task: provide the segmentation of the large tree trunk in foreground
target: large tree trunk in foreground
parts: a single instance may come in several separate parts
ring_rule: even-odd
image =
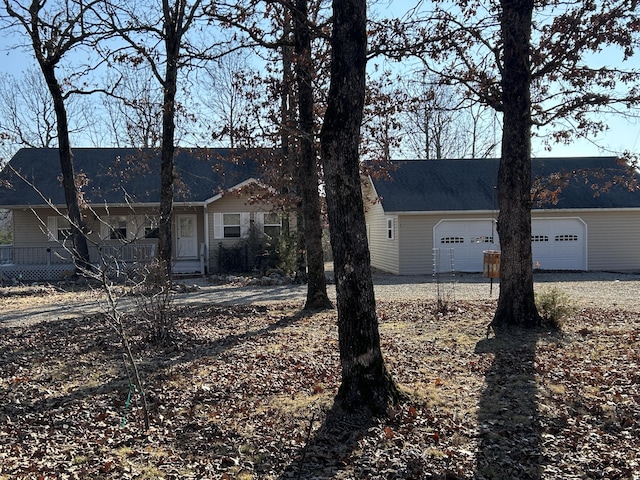
[[[160,179],[160,197],[158,231],[158,255],[166,284],[171,282],[172,268],[172,222],[175,174],[174,174],[176,98],[181,41],[184,30],[183,19],[184,2],[178,2],[171,6],[167,0],[163,0],[163,18],[166,32],[165,37],[166,61],[164,78],[162,82],[163,94],[162,129]]]
[[[304,238],[307,256],[307,296],[304,310],[315,310],[333,308],[332,302],[328,299],[322,244],[322,224],[318,185],[318,170],[314,140],[314,102],[312,84],[311,35],[307,17],[307,0],[296,0],[296,8],[294,14],[294,30],[296,61],[295,67],[298,90],[299,132],[300,155],[298,172],[302,209]]]
[[[321,135],[321,147],[325,170],[327,202],[336,281],[340,355],[342,371],[342,382],[335,401],[347,410],[370,409],[376,413],[382,413],[399,395],[397,388],[386,368],[381,351],[362,196],[359,171],[359,140],[365,94],[366,38],[366,0],[333,0],[333,11],[331,81],[326,112]]]
[[[54,66],[41,60],[40,66],[52,98],[56,117],[59,155],[63,187],[67,209],[67,214],[70,224],[73,247],[73,256],[76,269],[81,273],[91,271],[92,267],[90,260],[86,232],[86,226],[79,206],[79,192],[73,164],[73,156],[70,144],[68,122],[63,93],[55,75]]]
[[[497,226],[501,246],[500,291],[497,309],[492,323],[494,327],[513,325],[532,327],[540,325],[540,317],[537,311],[534,298],[531,235],[531,109],[530,90],[531,78],[530,55],[530,42],[533,6],[533,0],[502,0],[501,28],[504,45],[504,60],[502,76],[503,105],[504,111],[502,149],[498,178],[498,199],[500,211]]]

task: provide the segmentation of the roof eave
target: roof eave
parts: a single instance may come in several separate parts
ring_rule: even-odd
[[[423,210],[421,211],[385,211],[385,215],[441,215],[464,214],[497,214],[498,210],[449,210],[435,211]]]
[[[422,211],[385,211],[385,215],[404,215],[408,216],[423,215],[448,215],[463,214],[467,215],[486,214],[494,215],[498,213],[498,210],[450,210],[432,211],[424,210]],[[550,208],[544,209],[536,208],[532,209],[532,212],[554,213],[560,212],[573,213],[580,212],[582,213],[598,211],[606,211],[608,212],[615,211],[626,212],[624,211],[635,212],[640,211],[640,207],[614,207],[610,208],[606,207],[589,208],[583,207],[581,208]]]
[[[225,193],[232,192],[240,189],[248,185],[253,184],[257,184],[271,190],[273,190],[272,188],[264,184],[257,179],[252,177],[244,181],[239,183],[234,186],[224,190],[224,191],[213,196],[207,199],[202,203],[205,207],[214,202],[221,199]]]

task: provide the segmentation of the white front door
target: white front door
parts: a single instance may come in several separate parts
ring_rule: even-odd
[[[197,224],[196,215],[192,214],[183,214],[181,215],[176,215],[176,254],[177,258],[193,258],[197,257]]]

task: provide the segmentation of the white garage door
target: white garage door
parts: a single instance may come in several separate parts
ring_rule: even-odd
[[[586,241],[586,225],[580,218],[556,218],[554,219],[532,219],[532,246],[534,267],[546,270],[587,270]]]
[[[438,250],[434,254],[434,266],[437,272],[453,270],[463,272],[481,272],[483,265],[483,250],[499,250],[499,240],[493,219],[479,219],[477,220],[442,220],[434,228],[434,248]],[[547,219],[532,219],[532,244],[534,267],[547,270],[587,270],[586,249],[586,225],[580,218],[545,218]]]
[[[434,251],[434,267],[437,272],[445,272],[453,270],[461,272],[481,272],[483,267],[483,250],[499,250],[499,245],[494,219],[479,219],[477,220],[442,220],[434,228],[434,248],[438,250]],[[449,253],[454,257],[450,260]]]

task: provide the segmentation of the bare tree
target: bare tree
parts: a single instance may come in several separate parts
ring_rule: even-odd
[[[16,143],[30,147],[53,147],[57,142],[56,121],[50,94],[40,72],[29,68],[20,79],[8,74],[3,74],[0,83],[0,113],[3,119],[3,127],[10,132]]]
[[[251,77],[251,71],[247,52],[243,50],[237,50],[228,53],[204,66],[200,71],[200,83],[202,87],[199,91],[198,96],[205,109],[202,113],[210,133],[213,140],[231,148],[236,148],[247,137],[248,131],[247,122],[251,117],[246,114],[251,108],[245,85],[247,77]]]
[[[403,142],[402,110],[409,100],[404,88],[400,86],[399,78],[386,71],[376,77],[370,74],[368,78],[362,129],[363,142],[360,148],[361,156],[374,164],[380,165],[386,164],[395,158],[399,158]]]
[[[160,144],[160,195],[158,239],[158,255],[164,268],[166,283],[170,282],[172,263],[172,219],[174,192],[174,167],[176,124],[176,118],[178,110],[178,84],[181,71],[206,57],[206,51],[213,47],[198,47],[187,34],[202,15],[201,0],[161,0],[160,4],[121,3],[108,9],[108,16],[103,20],[126,42],[126,47],[117,51],[106,50],[104,54],[105,58],[114,58],[126,64],[136,65],[145,62],[152,71],[162,90],[162,112]]]
[[[640,73],[637,69],[626,68],[624,61],[633,55],[640,41],[637,24],[637,3],[633,0],[606,0],[598,2],[569,1],[565,2],[524,0],[481,2],[455,1],[456,9],[448,9],[438,3],[423,19],[425,24],[415,33],[430,42],[421,44],[425,67],[443,82],[463,85],[468,98],[489,106],[503,115],[502,148],[498,182],[498,199],[500,210],[498,223],[501,245],[501,290],[493,325],[536,326],[540,321],[533,295],[531,236],[531,137],[533,133],[547,135],[549,140],[568,141],[577,137],[592,137],[606,129],[606,120],[601,114],[616,107],[637,108],[640,98],[635,80]],[[590,55],[606,48],[620,55],[620,66],[599,65]],[[403,47],[410,34],[406,31],[396,31],[398,43]]]
[[[459,86],[439,83],[437,77],[430,80],[420,71],[417,79],[404,82],[405,90],[410,97],[406,104],[402,117],[407,120],[402,122],[405,127],[403,131],[403,143],[406,151],[413,152],[417,158],[432,159],[461,158],[481,158],[494,155],[497,145],[495,129],[496,128],[495,113],[483,105],[470,103]]]
[[[70,95],[79,91],[68,85],[73,85],[73,81],[96,67],[92,65],[77,68],[68,78],[61,80],[58,75],[58,69],[63,58],[73,51],[93,46],[108,34],[102,23],[96,20],[93,9],[98,0],[88,2],[71,0],[50,3],[33,0],[29,4],[11,0],[4,0],[4,6],[13,23],[11,27],[21,28],[28,36],[33,53],[41,70],[51,97],[56,119],[57,140],[61,166],[63,187],[71,225],[71,231],[74,248],[74,257],[80,270],[90,270],[89,252],[86,238],[85,224],[80,207],[79,193],[81,185],[74,172],[67,107],[66,103]]]
[[[308,4],[307,0],[296,0],[293,14],[295,47],[295,69],[298,92],[298,105],[299,125],[298,130],[299,154],[298,183],[302,200],[305,245],[307,250],[308,282],[306,309],[319,309],[332,308],[333,306],[327,295],[326,278],[324,271],[324,260],[322,246],[322,226],[318,184],[318,159],[315,138],[315,123],[313,79],[312,35],[309,23]]]
[[[501,0],[501,31],[504,44],[502,71],[502,107],[504,122],[502,141],[502,155],[499,169],[497,190],[498,194],[499,213],[497,229],[500,237],[501,255],[500,277],[501,281],[498,305],[493,321],[495,327],[514,323],[529,327],[537,326],[542,321],[537,311],[533,289],[531,230],[531,91],[530,43],[534,0]]]
[[[51,99],[51,95],[44,80],[42,73],[34,68],[27,68],[20,77],[8,74],[0,74],[0,115],[5,133],[10,136],[14,145],[36,148],[51,148],[57,146],[57,137],[56,116]],[[69,127],[69,134],[71,138],[93,128],[94,122],[89,119],[95,107],[85,97],[75,96],[69,97],[66,101],[67,112],[74,125]]]
[[[106,113],[102,128],[108,132],[109,142],[119,146],[128,146],[146,149],[159,148],[160,140],[162,112],[162,91],[148,69],[131,67],[124,72],[116,95],[105,96],[103,100],[103,108]]]
[[[274,184],[297,192],[300,201],[298,208],[298,227],[299,249],[304,248],[306,255],[307,302],[304,307],[309,309],[328,308],[332,306],[327,294],[322,243],[322,216],[319,197],[319,161],[317,137],[320,89],[317,83],[318,71],[323,63],[323,50],[314,48],[321,31],[321,2],[296,1],[292,3],[284,1],[269,4],[264,11],[260,10],[261,4],[213,5],[210,13],[220,21],[241,31],[247,38],[246,43],[266,52],[270,75],[261,79],[267,86],[266,104],[261,105],[264,117],[272,121],[273,128],[264,130],[279,140],[284,153],[283,163],[268,165],[266,174],[275,180]]]

